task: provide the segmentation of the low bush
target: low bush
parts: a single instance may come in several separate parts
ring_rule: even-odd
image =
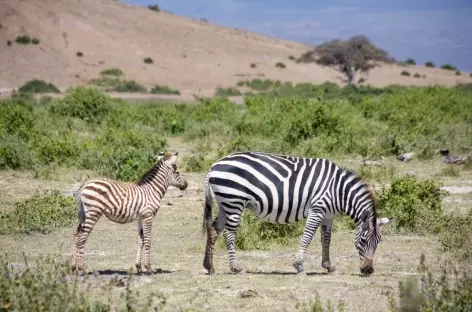
[[[16,37],[15,42],[16,42],[20,44],[29,44],[31,43],[31,39],[30,36],[26,35],[21,35]]]
[[[87,88],[80,86],[70,89],[64,98],[54,101],[50,104],[49,109],[50,114],[60,116],[68,116],[81,119],[88,122],[97,124],[102,122],[105,116],[109,114],[113,108],[112,105],[112,99],[108,96],[93,88]]]
[[[282,69],[286,67],[286,65],[285,64],[281,62],[277,62],[275,65],[275,67],[280,68]]]
[[[37,38],[33,38],[31,42],[32,42],[32,44],[38,45],[40,42],[41,41]]]
[[[215,94],[217,96],[225,97],[230,96],[237,96],[241,95],[241,91],[235,88],[230,87],[228,88],[218,88]]]
[[[77,53],[76,51],[76,56],[79,57],[83,57],[83,52],[79,51]]]
[[[416,65],[416,61],[412,58],[408,58],[405,62],[406,64],[411,65]]]
[[[457,68],[454,66],[449,64],[445,64],[440,67],[440,68],[444,70],[457,71]]]
[[[425,63],[425,67],[434,68],[435,68],[435,64],[433,62],[429,61]]]
[[[153,59],[149,57],[146,57],[144,60],[143,59],[144,63],[148,64],[152,64],[153,63]]]
[[[38,192],[32,197],[26,200],[15,203],[15,210],[7,214],[0,214],[0,234],[29,233],[36,231],[46,233],[51,230],[58,227],[70,226],[77,217],[77,214],[73,197],[69,196],[65,196],[58,190],[43,192]]]
[[[421,75],[418,73],[416,73],[412,76],[415,78],[421,78]]]
[[[410,76],[410,72],[405,70],[401,72],[401,75],[404,76]]]
[[[116,68],[109,68],[111,69],[106,69],[100,72],[101,75],[116,76],[116,77],[123,76],[123,72],[120,69]]]
[[[151,89],[150,93],[155,94],[162,94],[175,95],[179,95],[181,94],[179,90],[173,89],[167,86],[164,86],[156,85]]]
[[[378,206],[382,214],[393,218],[393,224],[396,229],[400,231],[409,231],[421,233],[439,233],[443,227],[445,218],[442,205],[442,200],[448,193],[440,189],[442,185],[432,180],[420,180],[410,174],[403,177],[396,177],[392,179],[391,186],[388,188],[383,187],[378,197]]]
[[[121,81],[115,85],[114,90],[114,91],[119,92],[128,92],[145,93],[147,92],[147,88],[133,80],[127,80],[125,81]]]
[[[456,256],[460,260],[464,261],[467,263],[472,263],[472,208],[466,217],[454,215],[447,216],[445,220],[445,224],[439,236],[439,240],[444,250]]]
[[[51,83],[46,83],[45,81],[41,80],[34,79],[27,82],[22,86],[19,88],[19,92],[24,93],[60,93],[60,91],[56,86]]]

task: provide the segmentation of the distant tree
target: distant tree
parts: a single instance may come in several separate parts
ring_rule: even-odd
[[[385,51],[376,47],[368,38],[362,35],[358,35],[344,41],[338,40],[333,40],[316,47],[314,50],[304,53],[296,62],[314,62],[320,65],[332,67],[345,75],[346,79],[345,81],[350,84],[355,83],[356,74],[359,72],[366,72],[378,65],[377,61],[393,63],[394,59]]]

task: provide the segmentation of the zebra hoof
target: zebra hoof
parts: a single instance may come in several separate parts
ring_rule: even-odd
[[[304,269],[304,264],[299,262],[295,262],[293,265],[297,271],[297,274],[300,275],[306,275],[306,273]]]
[[[322,267],[326,269],[328,273],[334,273],[336,270],[335,266],[333,265],[329,262],[324,262],[326,263],[322,263]]]
[[[212,275],[216,273],[215,272],[213,265],[212,265],[205,261],[203,264],[204,269],[206,269],[208,273],[208,275]]]
[[[235,265],[235,266],[230,267],[231,272],[235,274],[237,274],[243,272],[243,270],[239,265]]]

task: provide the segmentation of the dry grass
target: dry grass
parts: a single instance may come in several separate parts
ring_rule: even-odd
[[[441,261],[445,256],[440,253],[436,238],[428,237],[391,235],[386,232],[376,254],[375,261],[375,273],[367,278],[360,277],[358,256],[353,245],[354,233],[334,233],[331,248],[331,258],[338,271],[328,276],[321,267],[321,250],[318,233],[309,249],[307,265],[308,276],[302,277],[296,275],[291,263],[298,246],[297,240],[286,246],[274,247],[268,251],[238,251],[240,263],[248,272],[237,275],[229,274],[226,249],[218,248],[215,257],[216,276],[207,276],[202,266],[205,238],[200,235],[202,206],[201,202],[203,174],[185,174],[190,186],[181,198],[178,190],[170,188],[163,201],[163,205],[154,222],[151,252],[151,261],[156,274],[149,276],[133,276],[132,287],[143,293],[154,291],[162,292],[168,299],[168,307],[186,307],[192,310],[219,311],[234,311],[243,309],[249,311],[294,310],[296,302],[313,300],[317,290],[322,301],[344,299],[346,311],[388,311],[388,299],[386,294],[390,292],[396,293],[398,282],[409,275],[414,275],[422,252],[433,270],[439,273]],[[123,280],[129,279],[126,270],[134,267],[136,247],[136,224],[118,225],[103,218],[98,222],[86,246],[86,267],[89,272],[96,271],[96,276],[90,277],[98,287],[116,275]],[[21,253],[33,258],[45,253],[61,254],[64,260],[69,259],[73,228],[55,230],[49,235],[40,234],[1,236],[0,249],[14,257],[21,263]],[[2,173],[2,201],[6,199],[24,198],[39,186],[46,188],[59,187],[68,191],[81,179],[79,173],[58,176],[59,181],[46,181],[34,180],[26,175]],[[441,170],[441,164],[435,161],[427,163],[399,163],[392,160],[389,165],[394,165],[397,172],[407,172],[414,169],[419,173],[431,175]],[[471,194],[458,194],[448,197],[445,201],[447,207],[454,209],[450,200],[461,198],[468,200]],[[456,178],[455,185],[466,178],[472,180],[470,171],[461,171],[461,178]],[[250,289],[256,293],[255,297],[243,298],[239,292]],[[177,140],[171,142],[174,148],[185,151],[186,147]],[[91,296],[100,296],[100,287]]]

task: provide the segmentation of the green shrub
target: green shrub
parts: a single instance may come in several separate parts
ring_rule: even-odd
[[[255,68],[258,66],[254,63],[251,63],[250,66],[250,68]]]
[[[27,35],[21,35],[16,37],[15,41],[20,44],[30,44],[31,42],[31,38]]]
[[[41,80],[34,79],[27,82],[24,85],[19,88],[19,92],[28,93],[28,92],[33,93],[60,93],[60,91],[56,86],[51,83],[46,83],[45,81]]]
[[[79,57],[83,57],[83,53],[81,51],[77,51],[79,52],[76,52],[76,56]]]
[[[378,198],[378,204],[382,214],[390,216],[393,220],[394,225],[397,230],[404,231],[403,230],[421,233],[438,233],[442,229],[444,218],[442,203],[442,199],[448,194],[439,188],[443,185],[432,180],[420,180],[410,174],[403,177],[396,177],[392,179],[391,186],[388,188],[383,187]]]
[[[472,306],[472,272],[465,267],[459,270],[453,269],[445,269],[439,278],[434,277],[425,264],[425,257],[422,253],[418,270],[421,275],[419,279],[411,277],[403,281],[399,282],[399,296],[398,300],[394,300],[390,295],[390,306],[392,312],[424,311],[442,311],[446,312],[461,311],[469,311]]]
[[[444,64],[446,65],[442,65],[440,68],[444,70],[457,71],[457,68],[455,66],[448,64]]]
[[[405,62],[406,64],[411,65],[416,65],[416,61],[412,58],[408,58]]]
[[[13,45],[12,44],[11,40],[7,40],[7,45],[9,46]]]
[[[143,93],[147,92],[147,91],[146,87],[140,84],[133,80],[129,80],[125,81],[121,81],[114,87],[114,91],[119,92],[136,92]]]
[[[461,74],[461,72],[460,71],[456,71],[455,74],[456,76],[460,76]]]
[[[293,56],[291,55],[287,58],[292,61],[296,61],[296,58]]]
[[[433,62],[429,61],[425,63],[425,67],[434,68],[435,66],[435,64]]]
[[[31,259],[27,259],[25,255],[22,263],[13,263],[7,255],[1,255],[0,260],[0,303],[1,311],[23,311],[80,312],[137,311],[158,311],[162,309],[166,301],[164,296],[153,292],[144,296],[131,289],[133,278],[131,274],[127,280],[124,292],[117,290],[118,278],[114,277],[107,283],[95,289],[96,285],[94,281],[89,280],[87,276],[83,277],[71,274],[68,264],[57,260],[62,255],[52,256],[45,256],[41,255],[30,265]],[[99,294],[97,300],[90,297],[90,289]],[[113,296],[112,291],[119,291],[121,296]]]
[[[101,75],[115,76],[120,77],[118,76],[123,76],[123,71],[122,73],[121,69],[115,68],[109,68],[111,69],[106,69],[100,72]]]
[[[414,76],[416,78],[421,78],[421,75],[419,73],[415,73]]]
[[[153,11],[160,12],[160,9],[158,5],[156,4],[154,5],[148,5],[148,9],[152,10]]]
[[[410,76],[410,72],[405,70],[401,72],[401,75],[404,76]]]
[[[62,195],[59,190],[54,190],[41,193],[37,193],[32,197],[26,200],[15,203],[15,210],[7,214],[0,215],[0,234],[26,233],[30,233],[34,231],[39,231],[44,233],[58,227],[70,226],[77,217],[77,214],[73,197]]]
[[[153,59],[149,57],[147,57],[144,59],[144,63],[148,64],[152,64],[153,63]]]
[[[277,62],[275,65],[275,67],[279,68],[283,68],[282,69],[286,67],[286,65],[285,64],[281,62]]]
[[[181,94],[179,90],[172,89],[167,86],[163,86],[155,85],[151,90],[150,92],[153,94],[164,94],[175,95],[179,95]]]
[[[38,45],[40,42],[40,40],[36,38],[33,38],[31,42],[32,42],[32,44]]]
[[[63,116],[68,116],[81,119],[91,123],[101,123],[105,116],[106,116],[112,111],[112,99],[108,96],[93,88],[87,88],[79,86],[69,90],[63,99],[55,100],[49,107],[49,111],[52,115]]]

